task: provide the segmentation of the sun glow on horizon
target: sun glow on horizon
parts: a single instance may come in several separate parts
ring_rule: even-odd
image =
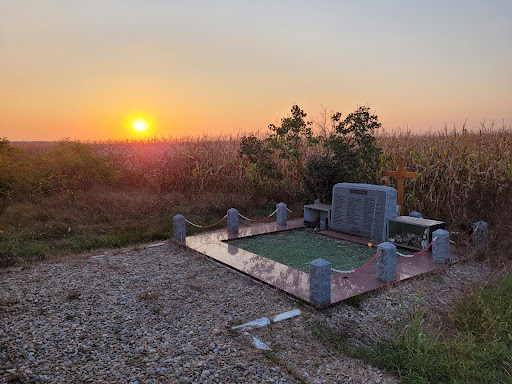
[[[132,129],[139,133],[142,133],[148,130],[149,126],[149,124],[147,120],[143,118],[139,117],[134,119],[133,119],[131,123],[131,127],[134,128]]]

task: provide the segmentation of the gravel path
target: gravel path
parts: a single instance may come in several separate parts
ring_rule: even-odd
[[[321,323],[347,332],[357,341],[389,336],[392,325],[418,306],[429,307],[426,315],[434,324],[443,322],[447,311],[473,281],[481,281],[490,277],[490,270],[483,265],[457,264],[443,273],[412,280],[366,296],[358,309],[344,304],[320,313],[304,306],[300,316],[245,333],[230,327],[265,316],[269,318],[298,307],[296,302],[282,293],[224,268],[196,253],[169,242],[159,245],[148,245],[119,250],[110,250],[95,256],[74,256],[62,261],[47,262],[28,267],[0,271],[0,381],[7,383],[318,383],[395,383],[397,379],[360,361],[347,357],[312,337],[310,325]],[[252,336],[256,336],[272,348],[272,352],[264,353],[251,345]]]

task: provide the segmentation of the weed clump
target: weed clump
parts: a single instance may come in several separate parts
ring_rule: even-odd
[[[489,227],[489,234],[486,246],[476,249],[476,255],[479,259],[488,261],[497,267],[503,267],[510,263],[512,259],[512,222],[510,218],[512,217],[512,206],[509,199],[512,195],[512,180],[490,180],[485,183],[479,180],[473,186],[468,196],[465,214],[467,223],[472,223],[476,221],[482,220],[488,223]]]
[[[305,112],[294,106],[291,115],[269,129],[268,134],[237,137],[227,136],[82,143],[66,140],[62,142],[12,142],[0,137],[0,267],[44,259],[50,255],[84,251],[97,247],[113,247],[169,238],[172,231],[172,217],[179,213],[200,224],[216,222],[230,207],[242,208],[245,215],[262,218],[274,210],[277,202],[284,201],[299,217],[302,203],[317,198],[329,203],[333,184],[344,181],[392,184],[396,181],[381,177],[383,171],[396,167],[399,157],[404,156],[406,169],[419,173],[419,178],[406,181],[404,212],[419,211],[426,217],[446,221],[449,228],[461,232],[461,239],[468,237],[473,221],[483,220],[489,222],[489,247],[479,251],[479,256],[500,266],[511,260],[512,237],[510,196],[512,192],[512,166],[510,154],[512,150],[512,129],[504,127],[500,129],[482,127],[481,132],[432,132],[424,134],[382,131],[376,116],[363,106],[344,118],[336,114],[326,115],[323,122],[308,123]],[[197,232],[197,228],[188,228],[188,235]]]
[[[428,334],[424,328],[424,318],[421,312],[414,313],[411,319],[398,325],[395,340],[380,340],[374,345],[351,345],[347,332],[338,331],[319,324],[314,324],[312,330],[313,335],[348,355],[358,358],[398,376],[405,383],[509,383],[512,377],[510,370],[512,363],[512,275],[507,275],[485,287],[477,289],[459,302],[452,315],[457,333],[452,337]]]

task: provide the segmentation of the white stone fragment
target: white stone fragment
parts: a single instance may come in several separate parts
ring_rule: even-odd
[[[156,247],[161,246],[166,244],[164,243],[158,243],[149,245],[148,244],[148,248]]]
[[[298,309],[293,309],[295,310],[288,311],[280,314],[274,317],[273,322],[277,322],[295,317],[301,314],[301,311]]]
[[[239,328],[246,329],[244,328],[250,329],[254,327],[260,327],[271,324],[270,323],[270,321],[268,318],[265,317],[258,319],[244,324],[232,327],[232,329],[241,329]]]
[[[253,336],[253,340],[252,344],[257,348],[263,350],[270,350],[272,349],[265,344],[265,343]]]

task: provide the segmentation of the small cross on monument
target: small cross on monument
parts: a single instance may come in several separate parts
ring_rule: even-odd
[[[415,172],[406,172],[404,168],[404,157],[400,157],[398,164],[398,171],[385,171],[383,175],[393,177],[398,179],[397,202],[400,207],[400,216],[403,212],[404,194],[404,182],[405,178],[416,178],[419,174]]]

